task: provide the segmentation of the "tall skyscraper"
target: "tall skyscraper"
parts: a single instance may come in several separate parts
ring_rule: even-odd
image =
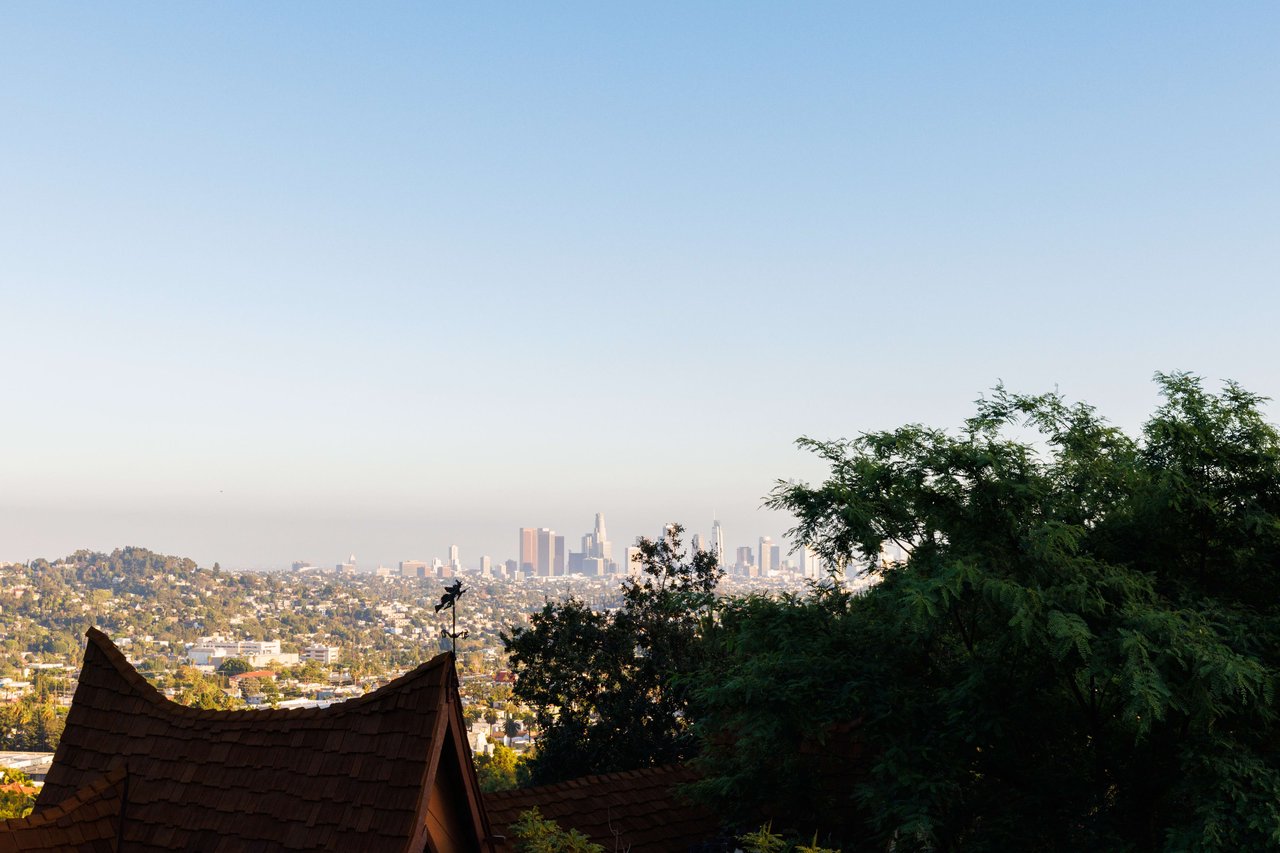
[[[597,513],[595,519],[595,526],[593,535],[595,551],[591,556],[599,557],[607,561],[612,561],[612,543],[608,540],[603,513]]]
[[[482,577],[489,578],[492,573],[492,563],[489,555],[482,555],[480,559],[480,570]]]
[[[706,550],[700,533],[694,533],[691,539],[691,549],[690,554],[693,556]]]
[[[556,551],[555,532],[548,528],[538,528],[537,533],[537,542],[535,572],[539,577],[547,577],[552,575]]]
[[[759,538],[759,548],[758,552],[760,575],[765,576],[775,567],[773,563],[774,550],[772,537],[766,537]]]
[[[713,521],[711,538],[713,552],[721,568],[726,570],[727,554],[725,549],[723,532],[720,521],[717,519]]]
[[[754,562],[752,548],[749,546],[741,546],[737,548],[735,568],[735,573],[741,575],[745,575],[749,574],[749,570],[755,566]]]
[[[551,573],[555,576],[563,576],[566,572],[566,548],[565,537],[557,534],[554,538],[554,553],[552,569]]]
[[[520,528],[519,568],[526,578],[536,574],[537,558],[537,528]]]
[[[612,543],[608,540],[603,513],[596,513],[594,529],[591,533],[584,534],[581,540],[582,552],[570,554],[570,573],[584,572],[590,574],[600,567],[590,561],[594,559],[603,560],[604,569],[599,573],[603,574],[616,570],[612,555]]]

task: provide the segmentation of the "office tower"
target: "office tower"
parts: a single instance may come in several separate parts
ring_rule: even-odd
[[[516,560],[510,559],[505,561],[504,566],[507,579],[512,580],[516,579],[519,570],[519,566]]]
[[[582,551],[584,558],[598,557],[612,563],[612,543],[608,540],[603,513],[597,513],[595,517],[595,524],[593,532],[586,534],[582,537]]]
[[[482,555],[480,559],[480,571],[482,576],[486,578],[491,577],[492,573],[492,563],[489,555]]]
[[[556,576],[564,576],[566,567],[566,554],[565,537],[557,534],[554,538],[554,560],[552,570],[552,574]]]
[[[537,556],[537,528],[520,528],[519,569],[526,578],[536,574]]]
[[[800,545],[797,550],[797,554],[799,562],[799,570],[802,576],[807,579],[818,579],[820,576],[819,559],[817,554],[813,549],[806,545]]]
[[[782,554],[780,545],[773,545],[771,549],[771,568],[775,570],[781,570],[783,566]]]
[[[608,562],[612,562],[612,545],[607,536],[603,513],[597,513],[596,517],[594,533],[595,545],[597,552],[594,556],[598,556]]]
[[[750,569],[755,565],[753,557],[753,552],[751,546],[741,546],[737,548],[735,568],[735,573],[741,575],[747,575]]]
[[[555,532],[548,528],[541,528],[537,529],[535,572],[539,577],[546,577],[552,575],[556,549]]]
[[[713,521],[711,538],[712,549],[719,565],[724,569],[727,556],[725,549],[723,532],[720,521],[717,519]]]
[[[461,566],[459,556],[459,546],[455,545],[450,545],[449,554],[449,565],[455,574],[461,569]]]
[[[765,577],[774,567],[772,562],[773,554],[773,540],[769,537],[761,537],[759,540],[759,548],[758,552],[760,575]]]
[[[625,556],[626,564],[624,568],[624,573],[630,576],[635,576],[642,573],[642,565],[640,561],[641,552],[640,548],[633,546],[628,546],[625,550]]]
[[[592,557],[583,559],[583,574],[590,576],[604,576],[607,572],[607,562],[602,558]]]

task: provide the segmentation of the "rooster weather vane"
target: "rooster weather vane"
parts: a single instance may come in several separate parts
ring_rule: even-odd
[[[450,648],[456,655],[457,649],[457,640],[464,639],[469,635],[467,631],[458,632],[456,625],[456,605],[458,601],[467,590],[463,586],[462,580],[458,579],[452,584],[445,586],[445,593],[441,598],[439,603],[434,606],[437,614],[444,610],[449,610],[452,618],[450,630],[441,629],[441,637],[450,639]]]

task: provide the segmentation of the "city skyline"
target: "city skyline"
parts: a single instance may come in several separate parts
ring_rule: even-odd
[[[1183,369],[1276,397],[1280,198],[1280,121],[1270,104],[1280,84],[1277,4],[974,8],[937,2],[878,8],[841,3],[522,7],[500,13],[414,4],[274,6],[234,3],[200,6],[6,4],[0,7],[0,76],[9,82],[0,152],[0,320],[7,356],[0,360],[0,561],[135,544],[235,567],[442,556],[451,543],[468,553],[506,554],[512,530],[533,524],[565,532],[572,552],[584,513],[607,512],[616,549],[674,519],[705,535],[713,514],[725,523],[727,550],[785,534],[791,520],[759,507],[778,479],[820,480],[825,468],[793,444],[801,435],[830,440],[914,422],[957,430],[992,386],[1083,400],[1132,433],[1159,402],[1152,374]]]

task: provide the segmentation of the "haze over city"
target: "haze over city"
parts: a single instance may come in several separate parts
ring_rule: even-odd
[[[133,544],[234,568],[333,565],[355,552],[362,568],[443,556],[457,543],[466,562],[516,557],[520,527],[551,527],[575,541],[603,511],[619,548],[676,520],[705,536],[719,517],[729,549],[784,535],[791,519],[759,507],[777,479],[822,477],[822,466],[792,445],[801,434],[828,439],[910,422],[957,426],[993,384],[1084,399],[1134,431],[1158,401],[1152,372],[1185,369],[1276,395],[1280,177],[1277,172],[1280,9],[1273,4],[1061,7],[674,5],[510,7],[488,13],[408,4],[142,7],[9,5],[0,8],[0,64],[6,132],[0,138],[0,309],[6,354],[0,361],[0,562]]]

